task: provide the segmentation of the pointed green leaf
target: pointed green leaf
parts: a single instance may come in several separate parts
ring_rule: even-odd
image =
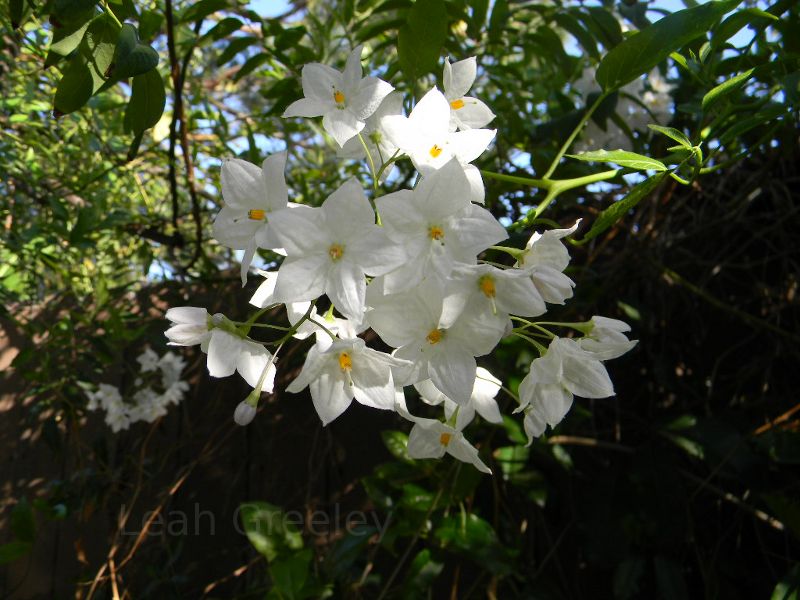
[[[690,150],[693,147],[691,141],[680,131],[674,128],[661,126],[653,124],[648,124],[648,128],[664,135],[672,139],[677,142],[683,147]]]
[[[70,25],[57,28],[54,30],[52,42],[49,47],[49,53],[57,55],[52,58],[49,55],[46,61],[46,67],[56,63],[59,57],[67,56],[78,47],[92,19],[90,14],[84,22],[77,22]]]
[[[609,91],[617,89],[636,78],[648,72],[674,52],[701,35],[705,35],[724,14],[738,5],[741,0],[727,0],[710,2],[691,8],[682,10],[666,16],[652,25],[633,35],[612,49],[602,60],[596,73],[596,80],[604,90]]]
[[[633,208],[642,200],[650,194],[666,176],[666,172],[660,172],[635,186],[624,198],[614,203],[600,214],[593,224],[590,230],[578,243],[583,244],[602,233],[626,215],[629,210]]]
[[[437,70],[438,62],[442,48],[447,37],[447,26],[448,22],[447,11],[443,0],[417,0],[408,12],[405,25],[400,29],[398,36],[398,57],[401,68],[408,79],[413,81],[426,74]]]
[[[89,100],[94,90],[94,81],[90,70],[83,56],[77,55],[69,62],[57,87],[54,102],[54,112],[56,116],[73,112],[79,109]]]
[[[666,171],[667,167],[662,162],[652,158],[632,152],[620,150],[607,151],[605,150],[600,150],[581,153],[577,155],[566,155],[572,158],[590,162],[598,162],[613,163],[625,167],[640,170],[647,170]]]
[[[750,69],[729,79],[718,85],[704,95],[701,105],[704,112],[720,99],[742,87],[753,74],[754,69]]]

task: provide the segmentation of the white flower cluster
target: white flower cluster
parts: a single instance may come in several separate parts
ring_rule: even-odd
[[[354,401],[374,408],[394,410],[413,423],[407,450],[414,459],[440,457],[447,453],[490,472],[461,432],[477,413],[490,422],[502,422],[495,396],[503,384],[475,360],[491,353],[501,339],[513,331],[530,341],[541,352],[520,390],[526,429],[531,439],[562,419],[574,394],[595,398],[614,394],[602,361],[620,354],[634,345],[624,335],[625,323],[601,318],[571,326],[587,335],[579,340],[558,338],[541,325],[526,320],[546,313],[546,303],[563,304],[573,293],[574,282],[564,273],[570,258],[561,240],[575,231],[578,225],[534,234],[524,249],[500,248],[518,260],[512,268],[479,261],[479,255],[508,237],[506,230],[482,205],[485,192],[480,172],[471,162],[484,152],[497,131],[484,128],[495,116],[483,102],[467,95],[476,77],[476,59],[444,64],[444,92],[431,88],[407,116],[402,114],[402,99],[386,81],[362,75],[360,46],[349,56],[343,73],[322,64],[305,65],[301,75],[305,97],[290,105],[284,116],[323,117],[323,127],[340,146],[340,156],[366,157],[377,180],[400,158],[408,157],[420,175],[415,186],[369,200],[357,179],[349,179],[316,208],[290,203],[284,173],[286,153],[270,155],[260,168],[238,158],[224,162],[221,177],[224,205],[215,222],[215,237],[225,246],[246,250],[242,266],[243,283],[256,249],[270,249],[286,256],[277,272],[261,272],[265,279],[249,303],[263,310],[285,304],[289,325],[275,352],[290,338],[316,337],[300,373],[286,390],[295,393],[308,387],[323,425],[335,420]],[[245,424],[253,419],[261,391],[273,391],[275,356],[248,335],[256,319],[240,324],[195,306],[169,309],[172,326],[166,333],[172,345],[202,345],[211,376],[224,377],[238,371],[255,390],[234,412],[236,423]],[[413,416],[406,406],[404,388],[414,386],[425,403],[444,407],[444,421]],[[392,353],[370,348],[361,334],[371,328]],[[321,317],[315,305],[324,294],[330,301],[330,309]]]
[[[674,87],[655,69],[644,78],[638,78],[620,89],[615,111],[632,132],[646,133],[648,123],[667,125],[671,118],[672,100],[670,93]],[[605,129],[592,120],[588,122],[575,146],[576,151],[585,151],[597,149],[613,149],[632,150],[632,141],[626,132],[610,119],[606,119]],[[572,88],[586,98],[593,93],[600,93],[601,90],[595,79],[595,69],[588,67],[583,70],[582,77],[572,84]]]
[[[181,374],[186,365],[184,359],[175,353],[167,352],[160,357],[152,350],[148,348],[136,358],[140,365],[140,372],[135,381],[135,390],[127,402],[123,397],[118,387],[103,383],[99,384],[96,390],[87,393],[88,398],[87,409],[92,410],[102,409],[105,413],[105,422],[115,432],[127,429],[132,424],[139,421],[145,421],[149,423],[166,414],[169,404],[180,404],[189,388],[188,383],[180,379]]]

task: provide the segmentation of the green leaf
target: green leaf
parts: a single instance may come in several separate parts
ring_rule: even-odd
[[[752,68],[731,78],[718,85],[704,95],[701,104],[703,111],[705,111],[722,98],[731,93],[737,90],[745,84],[748,79],[752,76],[754,69]]]
[[[392,430],[385,430],[381,432],[381,437],[385,446],[394,457],[405,462],[413,462],[413,460],[409,457],[407,449],[408,437],[406,434],[400,431]]]
[[[33,543],[35,536],[35,523],[32,509],[30,504],[24,496],[12,509],[10,517],[10,525],[11,531],[17,540],[29,543]]]
[[[766,24],[772,21],[779,21],[780,19],[776,16],[754,7],[749,7],[738,11],[721,22],[715,29],[712,34],[711,43],[714,48],[719,48],[729,39],[735,35],[742,28],[749,24]]]
[[[71,245],[77,245],[85,239],[87,233],[91,231],[96,223],[94,213],[91,207],[87,206],[80,209],[76,221],[69,234],[69,241]]]
[[[85,21],[74,23],[68,26],[61,27],[54,30],[52,42],[49,47],[49,52],[57,56],[52,58],[49,55],[44,66],[50,66],[56,62],[59,56],[62,57],[67,56],[77,48],[82,40],[84,35],[92,20],[92,15],[88,14]]]
[[[296,553],[285,559],[273,561],[270,565],[270,573],[274,587],[280,593],[280,597],[290,599],[303,597],[301,593],[308,578],[309,570],[313,554],[309,548],[297,553]]]
[[[579,244],[585,243],[602,233],[622,218],[631,209],[652,192],[666,175],[664,171],[649,178],[635,186],[626,197],[614,203],[600,214],[593,224],[589,232],[580,240]]]
[[[258,38],[251,36],[245,37],[238,37],[231,40],[225,50],[221,53],[217,59],[217,65],[223,65],[233,59],[236,55],[259,41]]]
[[[54,102],[54,113],[57,117],[64,114],[68,114],[80,108],[89,100],[94,90],[94,81],[90,70],[83,57],[78,55],[69,62],[57,87]]]
[[[611,14],[607,9],[599,7],[588,7],[588,19],[586,19],[587,26],[593,31],[600,42],[609,50],[620,44],[623,40],[622,31],[617,17]]]
[[[140,132],[155,125],[161,117],[165,106],[166,98],[164,84],[158,70],[154,69],[133,78],[131,98],[125,112],[123,124],[126,132]]]
[[[301,533],[296,529],[297,523],[291,522],[286,514],[279,508],[265,502],[251,502],[240,505],[240,514],[245,532],[250,542],[258,552],[270,561],[281,555],[302,549],[303,543]]]
[[[0,565],[10,563],[22,557],[31,552],[32,548],[32,543],[16,540],[0,546]]]
[[[607,151],[604,150],[584,152],[576,155],[566,155],[582,161],[613,163],[625,167],[640,170],[647,170],[666,171],[667,167],[662,162],[652,158],[632,152],[620,150]]]
[[[426,592],[434,582],[443,569],[444,564],[433,559],[429,549],[424,549],[418,553],[411,563],[405,577],[404,592],[405,597],[410,598],[415,598],[424,597]]]
[[[201,0],[201,1],[190,5],[179,18],[179,22],[187,22],[189,23],[198,21],[217,11],[229,8],[229,2],[226,0]]]
[[[679,143],[681,147],[691,150],[693,146],[690,140],[680,131],[674,128],[652,124],[648,124],[648,128],[664,135]]]
[[[275,37],[275,49],[282,51],[297,45],[306,33],[306,27],[302,26],[293,27],[283,30],[280,34]]]
[[[24,24],[31,12],[32,6],[27,0],[9,0],[9,17],[13,29],[17,29]]]
[[[405,25],[401,27],[398,36],[398,55],[400,66],[409,81],[413,81],[426,74],[437,70],[438,62],[442,48],[447,37],[448,18],[444,0],[417,0],[408,12]]]
[[[641,75],[648,72],[671,54],[699,36],[706,34],[718,19],[739,4],[740,0],[727,0],[710,2],[691,8],[682,10],[666,16],[649,27],[633,35],[614,48],[603,58],[596,72],[596,80],[604,90],[609,91],[617,89]]]
[[[249,74],[265,63],[269,61],[270,57],[269,53],[264,52],[253,56],[248,59],[236,73],[233,77],[233,81],[238,81],[245,76]]]
[[[105,82],[108,76],[107,74],[113,62],[117,39],[121,30],[109,15],[102,14],[93,20],[82,41],[81,51],[85,57],[93,79],[93,92],[97,91]]]

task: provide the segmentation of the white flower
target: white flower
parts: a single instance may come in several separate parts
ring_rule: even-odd
[[[188,383],[184,381],[175,381],[168,386],[161,398],[164,404],[178,404],[182,401],[185,394],[189,389]]]
[[[430,378],[438,389],[460,405],[469,401],[476,375],[476,357],[490,353],[505,332],[505,324],[492,316],[472,310],[464,310],[464,299],[458,295],[446,295],[442,286],[438,281],[430,279],[411,291],[390,295],[383,295],[382,280],[373,280],[368,291],[371,308],[366,316],[368,322],[385,343],[398,349],[394,356],[412,361],[416,368],[408,375],[412,380],[399,382],[405,384]]]
[[[491,471],[479,457],[477,449],[465,439],[462,432],[458,429],[434,419],[423,418],[412,415],[407,409],[403,397],[399,395],[395,407],[398,413],[414,424],[409,434],[407,449],[410,457],[415,459],[434,458],[442,458],[446,453],[463,462],[471,464],[484,473],[491,474]]]
[[[361,133],[376,169],[377,169],[392,157],[398,149],[392,142],[381,124],[382,119],[389,115],[403,115],[403,99],[401,94],[397,92],[392,92],[384,98],[380,106],[365,122],[365,127]],[[347,141],[338,153],[339,157],[357,159],[365,157],[364,147],[358,138],[354,137]],[[393,166],[385,169],[381,177],[382,182],[388,177],[392,170]]]
[[[449,127],[451,131],[483,128],[496,117],[482,101],[466,95],[475,81],[477,69],[475,56],[464,60],[451,64],[448,57],[445,61],[443,77],[444,81],[444,94],[450,106],[450,122]]]
[[[230,159],[224,162],[221,171],[222,192],[225,205],[215,219],[213,234],[220,244],[232,248],[245,250],[241,265],[241,275],[243,286],[246,282],[247,273],[257,248],[274,249],[279,246],[273,233],[270,218],[274,214],[288,208],[288,193],[284,173],[287,155],[284,151],[267,157],[264,161],[261,168],[242,159]]]
[[[452,275],[454,287],[467,297],[468,301],[476,301],[484,312],[494,314],[504,320],[511,314],[522,316],[539,316],[546,311],[545,303],[535,286],[528,272],[520,269],[500,269],[489,264],[457,266]]]
[[[567,338],[555,338],[551,343],[545,355],[533,361],[529,372],[519,385],[520,405],[515,412],[525,410],[526,416],[524,425],[530,441],[543,433],[546,425],[554,427],[562,420],[571,407],[574,395],[587,398],[604,398],[614,395],[613,385],[603,364],[590,353],[582,349],[576,340]]]
[[[408,256],[405,264],[399,270],[387,274],[385,284],[387,293],[396,293],[417,285],[427,277],[446,278],[457,263],[468,264],[475,263],[477,254],[507,237],[507,232],[487,210],[467,202],[469,185],[457,161],[452,159],[448,164],[421,181],[415,190],[402,190],[377,199],[376,203],[386,234]]]
[[[361,404],[375,408],[389,410],[393,409],[395,398],[395,386],[392,369],[407,367],[406,361],[397,359],[385,353],[368,348],[362,338],[336,340],[322,352],[316,345],[309,350],[301,373],[287,388],[288,392],[297,393],[309,386],[314,406],[325,426],[343,413],[354,399]]]
[[[565,300],[572,297],[573,293],[574,282],[567,276],[563,274],[563,270],[568,266],[570,258],[567,249],[560,240],[576,231],[581,221],[579,218],[572,227],[565,229],[555,229],[546,231],[542,234],[535,232],[528,241],[522,253],[516,266],[529,274],[536,288],[546,303],[564,304]]]
[[[458,159],[470,183],[470,201],[483,203],[485,191],[479,170],[473,165],[469,164],[483,153],[494,138],[497,130],[477,129],[455,132],[450,132],[450,104],[443,94],[434,87],[417,104],[408,117],[400,116],[387,116],[382,121],[382,126],[393,143],[410,157],[414,165],[424,178],[445,165],[454,157]]]
[[[105,383],[101,383],[95,391],[86,393],[89,400],[87,407],[88,410],[96,410],[101,407],[104,410],[109,410],[109,407],[115,407],[123,404],[121,395],[119,389],[115,386]]]
[[[388,243],[384,230],[376,225],[374,213],[359,183],[354,179],[350,179],[331,195],[319,208],[299,207],[279,214],[274,217],[278,235],[287,253],[287,257],[280,267],[274,295],[279,301],[287,303],[314,299],[325,293],[342,314],[358,322],[362,320],[366,285],[365,274],[377,276],[396,268],[405,259],[400,249]]]
[[[445,418],[449,421],[457,409],[456,429],[461,430],[472,421],[476,412],[489,422],[496,423],[502,423],[502,418],[495,398],[502,385],[501,381],[492,375],[489,371],[482,367],[478,367],[472,393],[467,404],[459,405],[437,389],[430,379],[413,384],[423,401],[432,405],[438,405],[444,402]]]
[[[256,388],[264,370],[268,365],[268,370],[262,386],[262,390],[269,393],[273,390],[276,371],[272,355],[263,345],[218,328],[212,330],[207,348],[207,366],[210,376],[220,378],[230,376],[235,372],[239,373],[251,387]]]
[[[159,356],[150,348],[146,348],[136,359],[140,366],[140,371],[143,373],[155,371],[158,367]]]
[[[631,329],[629,325],[622,321],[600,316],[593,316],[591,320],[592,328],[585,337],[578,340],[580,347],[599,360],[609,360],[621,356],[633,348],[639,342],[635,340],[629,340],[625,334]]]
[[[168,345],[189,346],[206,343],[210,336],[211,320],[210,316],[205,308],[193,307],[175,307],[168,310],[164,316],[174,324],[164,334],[169,340]]]
[[[386,82],[374,77],[362,78],[361,56],[363,45],[358,45],[349,56],[343,73],[323,64],[313,63],[305,65],[302,71],[302,85],[305,97],[292,103],[284,113],[282,117],[314,117],[323,116],[323,127],[336,141],[340,146],[358,134],[365,126],[365,120],[377,110],[383,100],[394,88]]]

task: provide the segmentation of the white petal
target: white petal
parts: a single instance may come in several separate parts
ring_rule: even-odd
[[[361,321],[365,307],[366,283],[363,270],[358,266],[346,260],[340,260],[328,270],[325,291],[337,310],[350,319]]]
[[[211,377],[226,377],[232,375],[236,369],[236,365],[241,348],[241,338],[220,329],[212,329],[208,350],[207,366]]]
[[[183,324],[201,325],[206,327],[209,314],[206,308],[185,306],[186,307],[176,307],[168,309],[165,315],[166,318],[174,323]]]
[[[348,140],[356,136],[364,127],[365,123],[357,118],[353,113],[346,109],[342,110],[335,108],[331,111],[326,112],[323,118],[323,127],[334,139],[341,148]]]
[[[287,152],[279,152],[266,157],[262,164],[262,172],[263,186],[267,193],[267,199],[266,206],[272,211],[280,210],[287,207],[288,197],[288,189],[285,180],[285,167],[287,159]]]
[[[249,301],[250,304],[258,308],[265,308],[265,307],[275,303],[273,296],[277,279],[278,271],[273,271],[269,272],[263,271],[259,271],[265,278]]]
[[[337,242],[346,244],[351,238],[363,236],[367,232],[375,227],[375,214],[366,197],[362,185],[354,178],[350,178],[328,197],[323,203],[321,209],[325,218],[325,225],[331,233],[331,239]]]
[[[430,429],[424,427],[419,423],[414,425],[409,435],[407,448],[409,456],[416,459],[435,458],[441,458],[445,453],[445,446],[441,444],[440,439],[441,432],[432,428]]]
[[[572,357],[565,357],[563,365],[564,386],[575,395],[586,398],[605,398],[614,395],[613,385],[604,365],[597,360],[582,360]]]
[[[489,474],[493,472],[483,463],[479,457],[477,449],[468,442],[462,435],[457,438],[453,438],[447,446],[446,451],[459,460],[473,465],[480,471]]]
[[[448,347],[446,352],[440,352],[431,357],[429,368],[430,377],[435,386],[449,398],[459,404],[465,404],[469,402],[476,374],[476,367],[475,358],[467,351]]]
[[[450,143],[454,149],[454,153],[463,163],[470,163],[481,155],[492,141],[496,134],[496,130],[480,129],[471,129],[450,134]]]
[[[469,200],[479,204],[484,204],[485,198],[485,186],[479,169],[471,164],[466,164],[462,166],[470,187]]]
[[[353,364],[351,373],[354,386],[354,395],[356,400],[363,405],[386,410],[393,410],[395,400],[395,388],[391,369],[387,364],[374,360],[368,353],[360,353],[353,356]]]
[[[295,101],[287,107],[282,116],[284,118],[303,117],[310,118],[322,116],[327,111],[329,107],[328,103],[315,98],[302,98]]]
[[[243,288],[246,285],[248,272],[256,251],[256,242],[254,238],[248,244],[245,250],[240,267],[240,276]]]
[[[319,378],[320,374],[331,359],[331,356],[321,353],[316,347],[312,347],[308,352],[301,371],[295,379],[287,386],[286,391],[290,393],[298,393],[307,387],[312,382]]]
[[[234,158],[224,161],[221,170],[221,184],[224,202],[230,207],[243,209],[258,208],[264,203],[264,190],[262,184],[262,175],[261,168],[244,160]]]
[[[286,303],[316,299],[324,292],[328,269],[330,264],[329,258],[325,255],[312,255],[305,258],[284,260],[279,270],[274,295],[276,301]]]
[[[375,77],[366,77],[359,83],[357,95],[349,101],[349,106],[358,120],[364,121],[378,110],[382,102],[394,89],[389,83]]]
[[[245,341],[241,344],[240,352],[237,358],[237,362],[236,369],[249,385],[254,388],[256,387],[265,367],[269,364],[272,357],[271,353],[261,345],[253,342]],[[262,391],[269,393],[273,391],[276,370],[274,361],[270,365],[262,385]]]
[[[473,84],[475,80],[477,72],[477,65],[475,56],[450,64],[446,58],[443,76],[444,87],[447,98],[451,100],[459,98],[466,95]]]
[[[428,219],[435,220],[445,218],[465,209],[469,205],[470,184],[460,163],[454,157],[440,169],[424,177],[420,182],[414,192],[414,202]]]
[[[462,246],[472,254],[476,255],[503,240],[507,239],[508,235],[506,230],[489,211],[473,204],[467,210],[452,226]]]
[[[307,99],[315,99],[323,102],[328,105],[335,105],[333,96],[335,89],[341,91],[344,83],[342,75],[340,72],[327,65],[316,63],[309,63],[304,66],[302,70],[302,85],[304,94]]]
[[[346,380],[329,371],[323,371],[319,377],[309,384],[314,406],[323,424],[326,425],[343,413],[349,406],[353,398],[353,392]]]
[[[495,118],[494,114],[485,103],[475,98],[469,97],[458,98],[464,103],[461,108],[452,110],[452,115],[454,116],[459,129],[463,130],[474,129],[480,129],[486,126]]]
[[[325,232],[324,219],[324,214],[321,209],[300,205],[295,208],[278,211],[270,216],[271,228],[289,257],[297,257],[321,251],[326,253],[330,242]]]

